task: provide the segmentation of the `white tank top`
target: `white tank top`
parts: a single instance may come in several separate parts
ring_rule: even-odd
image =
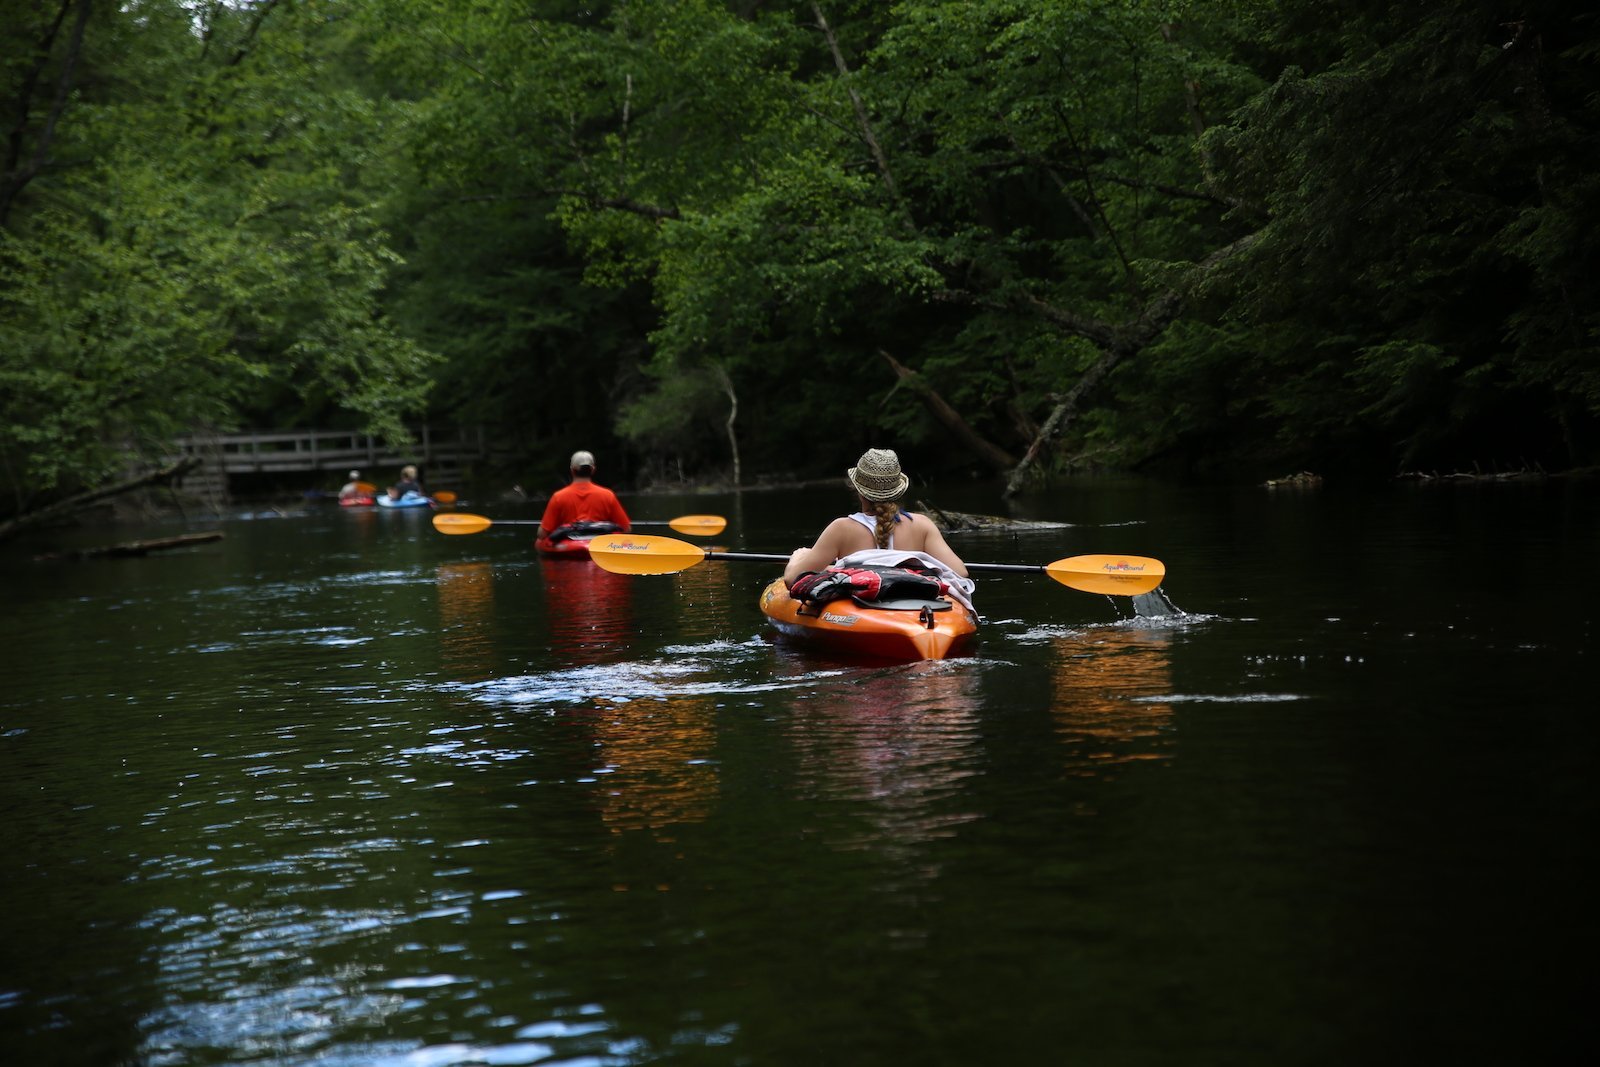
[[[873,536],[875,545],[876,529],[876,517],[864,512],[856,512],[847,517],[863,525],[869,533]],[[887,549],[894,549],[894,539],[893,528],[891,528]],[[903,511],[897,513],[895,521],[897,523],[908,514]]]

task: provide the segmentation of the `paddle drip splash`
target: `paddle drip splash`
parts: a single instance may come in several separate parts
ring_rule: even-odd
[[[1171,601],[1159,586],[1154,590],[1127,598],[1130,602],[1135,616],[1142,618],[1155,618],[1186,614]],[[1117,598],[1110,598],[1115,605]]]

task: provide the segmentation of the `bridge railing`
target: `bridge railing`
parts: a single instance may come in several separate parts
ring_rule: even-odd
[[[229,474],[280,472],[418,464],[456,463],[487,456],[488,446],[483,426],[440,428],[425,425],[412,430],[414,441],[411,445],[391,446],[378,438],[357,432],[318,430],[185,435],[174,442],[181,455],[199,455],[206,465]]]

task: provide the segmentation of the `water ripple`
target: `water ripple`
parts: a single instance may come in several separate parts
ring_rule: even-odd
[[[495,705],[565,705],[603,701],[620,703],[641,700],[664,700],[678,697],[747,695],[808,688],[820,679],[841,674],[838,670],[813,671],[796,677],[773,677],[758,669],[741,678],[729,678],[729,669],[750,658],[751,644],[718,643],[667,649],[675,658],[602,664],[475,682],[451,682],[440,686],[443,690],[467,694],[476,700]]]

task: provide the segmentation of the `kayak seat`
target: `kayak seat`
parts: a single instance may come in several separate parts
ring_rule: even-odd
[[[924,609],[936,612],[952,610],[951,601],[940,599],[920,599],[906,598],[887,600],[870,600],[859,597],[852,597],[853,602],[860,606],[888,610],[920,611]]]
[[[586,540],[601,534],[619,532],[621,528],[616,524],[603,521],[580,521],[559,527],[548,535],[548,539],[552,544],[575,538]]]

